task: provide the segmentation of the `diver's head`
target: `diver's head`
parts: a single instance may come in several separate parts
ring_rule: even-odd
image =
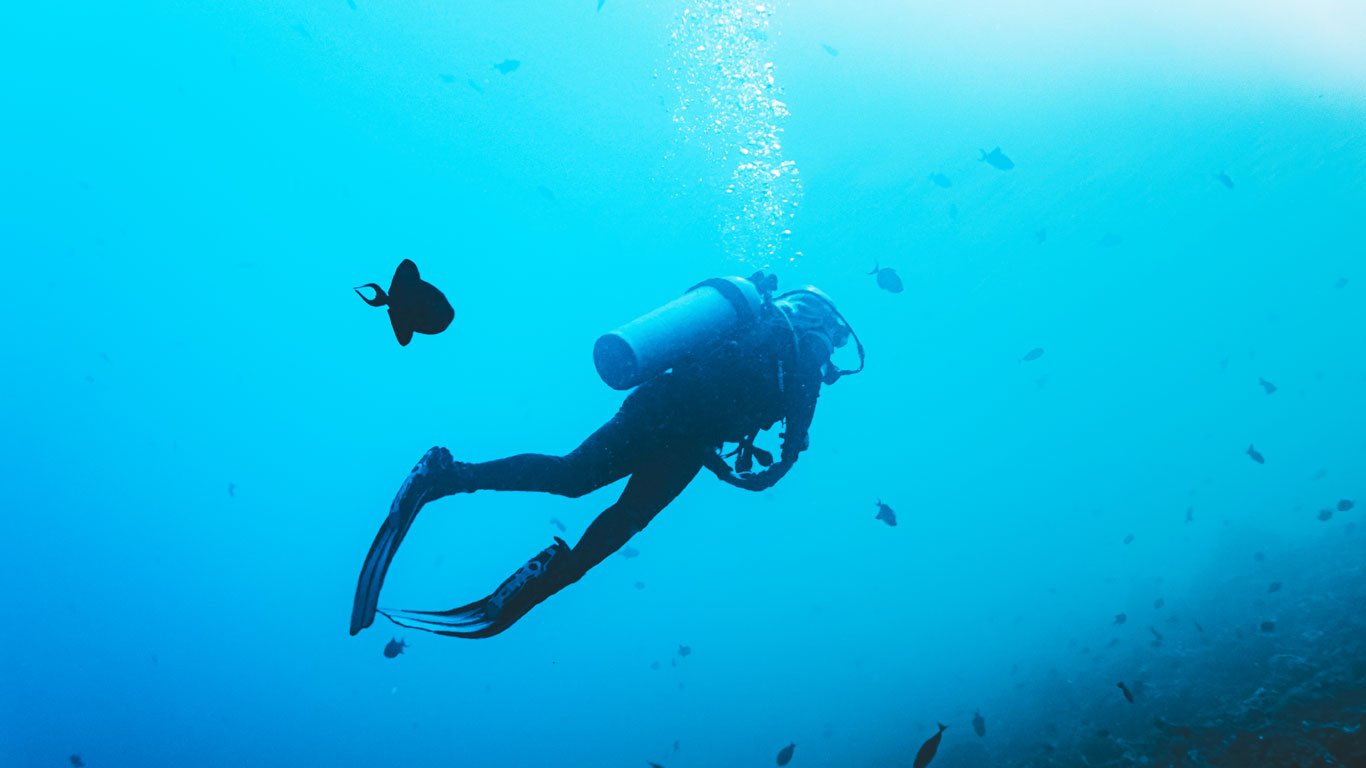
[[[775,304],[786,314],[799,338],[811,333],[819,334],[829,341],[832,351],[846,345],[851,337],[850,327],[828,296],[814,287],[808,287],[786,293],[776,299]]]

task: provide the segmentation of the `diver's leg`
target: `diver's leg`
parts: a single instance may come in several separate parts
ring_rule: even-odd
[[[680,494],[702,467],[695,451],[683,455],[664,456],[644,462],[632,476],[620,499],[596,518],[577,545],[571,549],[561,539],[540,553],[520,569],[487,598],[447,611],[384,611],[384,615],[399,625],[455,637],[482,638],[501,633],[546,598],[578,580],[590,569],[622,546]]]

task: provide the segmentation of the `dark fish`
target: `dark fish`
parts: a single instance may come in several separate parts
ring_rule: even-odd
[[[654,762],[647,761],[647,765],[651,768],[665,768],[662,765]],[[601,7],[601,2],[599,5],[599,10]]]
[[[938,732],[925,741],[920,748],[917,753],[913,764],[914,768],[926,768],[934,758],[941,742],[943,733],[947,726],[938,722]]]
[[[1317,518],[1319,521],[1326,522],[1332,519],[1334,513],[1332,509],[1324,508],[1319,511]]]
[[[945,174],[937,172],[929,175],[929,179],[936,185],[942,188],[949,188],[953,185],[951,181]]]
[[[1123,538],[1123,543],[1126,545],[1130,544],[1135,539],[1134,534],[1128,534]]]
[[[1235,185],[1230,176],[1225,172],[1221,171],[1213,177],[1229,190],[1233,189]]]
[[[70,764],[76,768],[83,768],[85,764],[82,758],[77,754],[72,754],[69,758]]]
[[[984,738],[986,734],[986,725],[983,717],[978,710],[974,716],[972,722],[972,727],[975,733],[980,737]]]
[[[1278,388],[1276,385],[1268,381],[1263,378],[1259,377],[1258,382],[1264,389],[1267,395],[1275,393]]]
[[[644,590],[646,585],[643,581],[636,581],[634,584],[635,589],[640,590]]]
[[[1197,632],[1204,633],[1204,629],[1202,625],[1197,621],[1193,620],[1193,624]]]
[[[484,87],[477,82],[471,78],[467,78],[467,83],[472,89],[481,94],[485,92]]]
[[[1314,480],[1321,480],[1326,477],[1328,473],[1326,468],[1322,468],[1315,472],[1312,478]]]
[[[776,760],[776,764],[779,766],[786,766],[792,759],[795,748],[795,743],[791,743],[784,747],[777,753]]]
[[[1134,695],[1127,685],[1122,681],[1116,684],[1121,691],[1125,699],[1130,703],[1134,703]]]
[[[892,508],[878,500],[877,503],[878,511],[874,519],[885,522],[888,526],[895,527],[897,523],[896,515]]]
[[[406,646],[406,641],[394,639],[391,639],[384,648],[383,653],[384,657],[392,659],[403,653]]]
[[[660,662],[656,660],[657,661],[653,661],[650,665],[650,669],[656,671],[660,669]]]
[[[1118,625],[1124,625],[1127,621],[1127,615],[1124,613],[1119,613],[1114,616],[1113,624]]]
[[[675,740],[672,745],[673,751],[677,753],[680,749],[680,740]]]
[[[1188,507],[1185,514],[1185,522],[1189,523],[1193,521],[1193,507]]]
[[[1154,644],[1159,646],[1164,640],[1164,636],[1154,627],[1150,626],[1150,633],[1155,637]]]
[[[638,550],[630,546],[622,547],[621,554],[625,559],[632,559],[636,557],[640,554]]]
[[[1039,359],[1044,355],[1045,351],[1042,347],[1037,347],[1030,350],[1016,362],[1020,363],[1034,361]]]
[[[1154,609],[1159,609],[1163,608],[1165,604],[1165,600],[1160,597],[1154,601],[1153,606]]]
[[[235,497],[235,491],[236,487],[234,482],[229,482],[228,487],[228,495],[231,497]]]
[[[1255,462],[1259,464],[1264,464],[1265,462],[1264,456],[1252,445],[1250,444],[1246,450],[1246,454]]]
[[[1255,551],[1253,555],[1254,560],[1258,562],[1263,562],[1265,559],[1265,553],[1261,551]]]
[[[414,333],[436,334],[445,330],[453,320],[454,312],[449,302],[439,289],[422,279],[414,262],[404,258],[395,272],[387,295],[377,284],[369,283],[353,290],[372,307],[388,306],[388,312],[395,335],[401,346],[406,346],[411,340]],[[369,288],[375,291],[375,298],[368,298],[361,292],[361,288]]]
[[[1035,231],[1035,238],[1037,244],[1043,244],[1047,239],[1047,233],[1046,229],[1040,229]]]
[[[1342,499],[1337,502],[1336,507],[1338,511],[1344,511],[1342,512],[1350,511],[1354,506],[1354,501],[1349,499]]]
[[[839,55],[839,51],[835,48],[827,44],[822,43],[821,46],[824,51],[831,56],[835,57]]]
[[[891,293],[900,293],[904,290],[902,281],[893,268],[881,268],[875,261],[875,268],[867,274],[872,275],[876,275],[876,282],[879,287]]]
[[[1276,621],[1264,621],[1260,624],[1260,628],[1263,633],[1271,633],[1275,631],[1276,627]]]
[[[999,146],[989,152],[979,149],[980,157],[978,158],[979,162],[985,162],[998,170],[1007,171],[1011,170],[1015,167],[1015,163],[1003,154]]]
[[[691,655],[692,651],[689,645],[684,645],[680,644],[677,652],[679,657],[685,658]]]
[[[521,64],[520,60],[512,59],[506,59],[503,61],[492,66],[500,72],[505,75],[514,71],[519,68]]]
[[[1282,588],[1282,583],[1278,581],[1272,581],[1268,586],[1268,592],[1272,593],[1279,592]]]
[[[448,84],[452,84],[456,82],[457,78],[455,75],[442,73],[438,76],[444,83]]]
[[[566,525],[557,518],[552,518],[548,521],[557,528],[561,532],[566,532]]]

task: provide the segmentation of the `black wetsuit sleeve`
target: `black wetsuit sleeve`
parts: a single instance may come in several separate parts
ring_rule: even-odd
[[[798,353],[793,370],[787,373],[784,387],[786,428],[783,434],[782,461],[792,462],[809,446],[809,429],[813,419],[822,381],[822,369],[829,362],[832,351],[829,344],[821,335],[809,334],[800,339]]]

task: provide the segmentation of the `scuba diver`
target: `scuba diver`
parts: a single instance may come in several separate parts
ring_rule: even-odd
[[[864,347],[830,298],[812,286],[776,295],[777,279],[759,272],[749,278],[718,278],[702,282],[674,301],[598,339],[593,351],[598,374],[615,390],[633,389],[615,416],[566,456],[524,454],[482,463],[460,463],[442,446],[428,449],[401,486],[367,556],[358,581],[350,627],[352,636],[372,624],[377,611],[401,626],[453,637],[484,638],[501,633],[542,601],[571,584],[622,546],[674,500],[704,467],[729,484],[751,491],[766,490],[786,475],[806,447],[820,388],[864,368]],[[401,541],[424,505],[446,496],[483,490],[541,492],[576,498],[629,476],[622,496],[591,523],[575,547],[558,538],[483,599],[445,611],[377,610],[382,581]],[[853,337],[860,363],[854,371],[837,368],[831,357]],[[753,444],[757,435],[782,421],[779,457]],[[727,443],[738,447],[724,454]]]

